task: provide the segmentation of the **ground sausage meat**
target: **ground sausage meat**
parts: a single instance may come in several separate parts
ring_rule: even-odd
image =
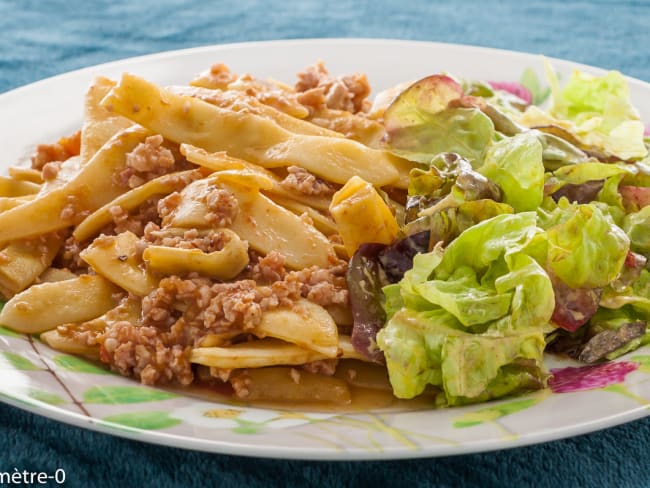
[[[131,212],[118,205],[111,206],[109,209],[114,226],[112,230],[104,230],[104,234],[119,234],[123,232],[129,231],[138,236],[143,236],[145,227],[149,223],[160,224],[160,220],[157,209],[160,197],[153,197],[146,201],[135,210]]]
[[[41,144],[37,146],[35,154],[31,158],[31,165],[33,169],[42,170],[47,163],[54,162],[62,162],[73,156],[79,155],[80,151],[80,142],[81,132],[79,130],[70,136],[60,138],[55,144]]]
[[[367,98],[371,91],[367,77],[363,74],[357,74],[349,75],[338,78],[332,78],[322,62],[320,62],[307,68],[298,74],[298,81],[295,86],[296,91],[301,92],[299,100],[302,104],[315,110],[320,110],[325,106],[330,109],[343,110],[354,113],[365,111],[370,107]]]
[[[207,71],[202,73],[198,78],[194,80],[192,84],[207,88],[223,90],[227,89],[229,84],[236,80],[237,76],[233,73],[232,73],[227,65],[220,63],[218,63],[211,66],[211,68]]]
[[[106,331],[102,338],[102,345],[100,349],[100,356],[103,361],[109,363],[113,369],[126,376],[134,376],[140,378],[141,382],[149,385],[172,382],[188,385],[193,381],[194,377],[190,361],[191,348],[174,342],[178,331],[161,332],[157,327],[135,325],[127,321],[121,321],[113,324]]]
[[[219,188],[213,188],[206,196],[206,205],[210,211],[206,215],[206,221],[214,226],[221,227],[226,227],[232,224],[238,213],[239,209],[238,202],[236,198],[230,191]]]
[[[287,272],[284,266],[285,260],[284,256],[280,253],[276,251],[272,251],[265,256],[261,257],[257,255],[252,255],[250,261],[250,270],[247,275],[257,283],[268,284],[278,281],[283,280],[287,273]]]
[[[89,243],[79,243],[73,236],[69,236],[65,241],[55,261],[58,267],[67,268],[76,273],[87,273],[88,269],[88,264],[80,258],[80,253],[86,248]]]
[[[206,253],[209,253],[221,250],[229,240],[229,235],[225,234],[224,232],[212,229],[204,232],[200,232],[196,229],[190,229],[184,230],[182,234],[164,229],[160,229],[152,224],[147,226],[144,240],[149,244],[186,249],[198,249]]]
[[[144,142],[137,145],[126,157],[126,166],[117,176],[117,183],[124,187],[133,188],[137,187],[150,180],[174,170],[175,160],[173,153],[167,148],[163,146],[164,138],[158,134],[146,138]]]
[[[329,183],[319,178],[303,168],[294,166],[287,167],[288,174],[280,183],[285,189],[295,191],[306,195],[315,196],[330,196],[334,194],[335,190]]]
[[[142,324],[137,326],[124,321],[111,324],[99,340],[101,344],[101,358],[122,374],[138,377],[143,383],[152,384],[174,381],[184,384],[191,383],[193,376],[188,357],[192,347],[196,347],[206,335],[227,332],[250,332],[260,321],[264,311],[281,307],[289,307],[302,296],[324,306],[332,304],[347,304],[348,294],[345,282],[345,265],[342,261],[330,268],[314,267],[299,271],[285,272],[281,258],[275,253],[259,260],[253,272],[274,281],[267,285],[259,284],[250,279],[242,279],[235,282],[223,283],[194,275],[185,279],[175,276],[163,278],[156,289],[142,300]]]
[[[339,360],[337,357],[332,359],[327,359],[315,361],[308,363],[303,364],[300,368],[304,370],[311,373],[324,375],[331,376],[335,373]]]

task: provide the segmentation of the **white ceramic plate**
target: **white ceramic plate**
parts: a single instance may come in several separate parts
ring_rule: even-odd
[[[545,391],[507,400],[444,410],[409,411],[381,410],[352,414],[282,411],[213,403],[186,395],[144,387],[131,380],[108,373],[74,357],[51,350],[37,340],[0,328],[0,400],[60,421],[111,434],[164,445],[231,454],[282,458],[343,460],[404,458],[460,454],[525,445],[582,434],[646,416],[650,399],[650,349],[640,349],[603,368],[585,370],[559,388],[565,393]],[[333,74],[366,72],[375,91],[443,70],[465,77],[496,81],[517,81],[526,67],[542,73],[542,59],[535,55],[466,46],[386,40],[327,39],[266,42],[217,46],[165,53],[120,61],[60,75],[0,95],[0,129],[3,164],[8,165],[26,158],[38,142],[49,142],[80,127],[83,95],[92,78],[99,74],[116,78],[126,70],[162,84],[184,83],[215,62],[227,63],[236,73],[249,72],[259,77],[270,77],[292,83],[299,70],[321,58]],[[650,85],[630,78],[632,98],[646,123],[650,120]],[[597,74],[600,70],[558,60],[550,60],[561,74],[577,68]],[[571,366],[549,358],[548,365],[552,368]]]

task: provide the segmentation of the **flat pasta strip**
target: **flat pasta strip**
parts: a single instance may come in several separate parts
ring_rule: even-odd
[[[332,359],[326,355],[319,352],[303,348],[294,344],[273,338],[266,338],[259,340],[237,344],[227,347],[200,347],[192,350],[190,361],[197,364],[225,369],[258,368],[269,366],[288,365],[298,365],[325,359]],[[338,357],[343,359],[348,358],[368,361],[353,349],[349,336],[339,336]]]
[[[300,299],[290,308],[278,308],[264,312],[259,323],[252,332],[259,337],[271,337],[295,344],[303,348],[318,352],[329,358],[335,358],[338,354],[338,327],[327,311],[323,307],[304,299]]]
[[[371,149],[357,142],[338,137],[308,136],[289,132],[272,121],[257,115],[223,109],[194,98],[176,95],[142,79],[125,73],[119,83],[102,102],[103,106],[132,120],[177,143],[189,143],[211,152],[226,151],[233,156],[248,160],[268,168],[297,165],[330,181],[344,183],[352,176],[359,175],[376,185],[387,185],[397,180],[399,175],[393,164],[394,156],[384,151]]]
[[[236,383],[238,378],[243,379],[244,388],[235,390],[238,396],[245,400],[277,402],[306,403],[328,403],[342,405],[350,404],[352,398],[348,384],[343,380],[336,378],[294,369],[289,367],[276,366],[266,368],[250,369],[234,375],[232,382]]]
[[[124,289],[138,296],[145,296],[156,288],[158,281],[144,267],[142,261],[135,251],[139,238],[129,230],[116,236],[102,236],[94,240],[92,244],[83,251],[80,256],[86,262],[99,274]]]
[[[86,322],[67,324],[41,333],[40,339],[54,349],[71,354],[77,354],[98,360],[100,356],[100,345],[87,340],[82,340],[78,337],[87,334],[97,335],[104,332],[107,327],[119,321],[125,321],[134,324],[139,322],[141,314],[141,304],[139,300],[125,299],[118,306],[108,311],[101,316]]]
[[[125,191],[113,180],[113,176],[124,167],[127,154],[131,151],[150,134],[145,128],[133,128],[122,132],[113,137],[94,157],[68,180],[46,192],[42,192],[34,199],[0,214],[0,242],[5,242],[55,231],[73,225],[80,212],[95,210]],[[94,190],[98,184],[102,185],[101,191]]]
[[[237,200],[239,209],[235,218],[228,227],[249,243],[250,247],[264,254],[276,250],[283,254],[287,267],[298,269],[313,266],[327,267],[334,252],[333,247],[326,237],[313,226],[304,222],[300,217],[274,202],[259,191],[255,184],[260,182],[243,174],[221,172],[210,178],[197,181],[187,186],[181,193],[182,199],[180,204],[163,222],[164,226],[195,228],[204,228],[210,225],[206,215],[210,212],[204,200],[211,187],[215,185],[231,192]]]
[[[149,268],[157,272],[168,275],[181,275],[193,272],[199,273],[205,276],[221,280],[228,280],[233,278],[243,271],[249,262],[248,245],[233,232],[225,229],[221,232],[229,232],[229,240],[221,250],[207,253],[199,249],[187,249],[153,245],[148,246],[143,253],[143,258]]]
[[[76,279],[78,276],[67,268],[60,268],[48,267],[38,278],[38,283],[49,282],[55,282],[64,281],[70,279]]]
[[[306,223],[298,216],[274,202],[260,192],[245,191],[241,186],[232,184],[223,184],[238,200],[240,212],[229,227],[242,238],[248,241],[251,247],[265,254],[275,250],[279,252],[284,256],[286,265],[291,268],[301,269],[313,266],[327,267],[330,263],[334,252],[333,247],[326,237],[313,226]]]
[[[199,87],[185,86],[173,86],[166,89],[177,95],[193,97],[204,101],[221,108],[234,111],[247,111],[271,120],[288,131],[298,134],[333,137],[344,137],[340,133],[300,119],[285,113],[239,91],[229,91],[213,90]]]
[[[13,330],[24,333],[40,333],[66,323],[87,321],[100,316],[115,306],[114,294],[121,290],[100,275],[82,275],[77,278],[63,281],[37,284],[16,295],[5,304],[0,314],[0,323]]]
[[[101,229],[112,222],[112,215],[110,209],[116,205],[127,211],[134,210],[151,197],[164,195],[183,189],[194,170],[187,171],[163,175],[147,182],[120,195],[97,210],[84,219],[73,231],[73,235],[77,241],[82,242],[97,234]]]
[[[1,259],[0,264],[0,291],[7,299],[18,293],[22,291],[30,285],[50,266],[62,243],[62,238],[56,234],[47,234],[38,239],[13,241],[6,245],[0,252]]]
[[[225,369],[254,368],[281,365],[298,365],[328,358],[326,355],[300,347],[294,344],[271,338],[267,338],[254,341],[237,344],[227,347],[200,347],[192,350],[190,361],[193,363]]]
[[[244,169],[248,171],[258,173],[269,179],[273,185],[264,190],[269,194],[279,196],[293,200],[322,211],[328,211],[331,198],[322,196],[308,195],[286,189],[280,183],[280,178],[274,173],[258,165],[239,159],[230,157],[224,152],[210,153],[200,148],[187,144],[180,144],[180,152],[191,162],[213,171],[218,171]]]
[[[272,184],[266,176],[244,169],[242,170],[227,170],[214,173],[211,177],[202,179],[194,182],[185,187],[181,192],[181,201],[169,214],[164,217],[162,223],[164,227],[199,228],[212,228],[212,223],[208,215],[212,210],[207,205],[207,199],[212,190],[222,187],[222,183],[230,181],[241,185],[243,191],[257,193],[261,187],[269,188]]]
[[[16,179],[3,176],[0,176],[0,197],[19,197],[27,195],[33,195],[39,192],[40,188],[40,185],[31,181]]]
[[[33,194],[28,196],[20,197],[0,197],[0,213],[5,211],[16,207],[28,201],[33,200]]]
[[[330,212],[337,226],[348,255],[352,256],[359,246],[364,243],[376,243],[389,244],[393,242],[399,233],[399,226],[389,207],[371,184],[358,177],[354,177],[333,196]]]
[[[41,172],[35,169],[23,167],[13,166],[9,168],[8,173],[10,177],[16,180],[28,181],[39,185],[43,183]]]
[[[91,359],[98,360],[100,359],[100,349],[99,345],[88,345],[81,342],[68,335],[64,335],[55,328],[41,333],[40,338],[43,342],[53,349],[69,354],[85,356]]]
[[[355,114],[344,110],[338,110],[325,107],[318,109],[306,119],[308,123],[356,141],[373,148],[378,148],[382,147],[382,139],[385,135],[386,131],[383,125],[376,121],[371,119],[364,115]]]
[[[80,155],[82,163],[88,162],[101,148],[107,141],[117,133],[133,125],[133,123],[128,119],[110,112],[100,104],[101,101],[111,89],[115,86],[116,82],[103,77],[97,77],[86,93],[84,111],[84,122],[80,142]]]
[[[287,197],[276,195],[268,195],[274,202],[291,211],[298,216],[306,215],[313,223],[314,227],[327,236],[338,232],[337,225],[329,216],[325,215],[314,208]]]

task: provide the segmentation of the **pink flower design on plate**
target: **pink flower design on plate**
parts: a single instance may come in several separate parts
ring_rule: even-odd
[[[492,81],[488,83],[493,89],[502,90],[512,94],[518,97],[524,101],[528,104],[531,104],[533,98],[531,92],[525,87],[521,83],[515,82],[509,82],[507,81],[499,82]]]
[[[601,388],[614,384],[623,382],[628,374],[638,369],[639,365],[638,363],[626,361],[621,361],[578,367],[571,367],[552,369],[551,372],[553,375],[549,382],[549,386],[554,393],[563,393]]]

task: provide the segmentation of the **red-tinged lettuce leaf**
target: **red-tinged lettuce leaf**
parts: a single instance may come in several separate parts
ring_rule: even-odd
[[[607,358],[607,356],[645,335],[646,331],[646,321],[635,321],[626,323],[616,330],[604,330],[593,336],[583,347],[578,357],[579,360],[586,363],[593,363]]]
[[[490,81],[489,84],[493,89],[500,90],[504,91],[519,98],[524,104],[529,105],[532,103],[533,99],[532,95],[529,89],[522,84],[518,82],[502,81]]]
[[[419,125],[427,121],[429,115],[437,113],[446,109],[450,101],[460,98],[463,94],[462,86],[450,77],[445,75],[438,74],[423,78],[410,86],[399,95],[384,112],[384,124],[389,134],[398,129]]]
[[[431,160],[431,166],[428,170],[414,169],[410,171],[407,206],[406,221],[409,227],[413,227],[423,230],[434,227],[440,228],[440,222],[426,223],[429,218],[444,211],[456,208],[466,203],[474,201],[490,200],[494,203],[501,201],[502,195],[500,188],[493,182],[473,169],[468,161],[455,153],[442,153]],[[450,228],[456,227],[453,221],[444,226]],[[410,229],[405,229],[406,234],[417,232]],[[451,220],[455,219],[454,215],[450,215]],[[448,234],[442,231],[441,236]],[[502,211],[492,214],[505,213]]]
[[[597,312],[602,291],[601,288],[594,289],[578,288],[572,288],[562,281],[558,279],[553,279],[552,281],[555,300],[555,306],[551,320],[559,327],[570,332],[574,332],[586,323]]]
[[[386,246],[378,243],[369,243],[361,245],[351,258],[346,276],[349,293],[351,310],[353,318],[353,326],[351,338],[352,345],[356,351],[373,361],[383,363],[384,359],[382,351],[378,349],[375,340],[378,331],[383,327],[386,320],[386,314],[382,306],[383,298],[382,287],[388,283],[378,258],[379,254]]]
[[[346,277],[350,296],[350,302],[353,319],[353,326],[351,338],[352,344],[356,351],[362,354],[372,361],[383,363],[384,359],[383,353],[377,348],[376,341],[377,332],[384,327],[387,316],[383,306],[384,300],[384,294],[382,288],[391,283],[395,283],[402,279],[405,272],[412,268],[414,256],[419,253],[428,251],[430,231],[426,231],[412,235],[400,240],[389,246],[376,243],[369,243],[361,245],[350,261]]]
[[[552,199],[557,202],[562,198],[566,198],[571,203],[576,203],[585,204],[596,200],[599,193],[602,189],[604,184],[604,180],[594,180],[579,184],[566,184],[556,191],[551,194]]]
[[[458,154],[470,161],[475,168],[481,164],[483,153],[494,137],[494,126],[491,120],[478,109],[470,108],[450,108],[437,113],[427,115],[427,120],[420,124],[407,127],[399,127],[387,133],[387,148],[396,155],[423,164],[429,164],[432,159],[440,153],[453,152]]]
[[[472,104],[468,107],[452,107],[450,103],[459,101],[463,96],[463,87],[447,75],[432,75],[416,82],[399,95],[384,112],[384,123],[387,132],[386,141],[388,149],[400,156],[427,165],[435,155],[445,152],[454,152],[477,164],[480,160],[483,152],[494,136],[494,126],[490,119]]]
[[[629,211],[633,212],[648,206],[650,205],[650,187],[645,187],[626,185],[620,185],[619,189],[623,202],[624,207]]]
[[[378,255],[378,259],[387,277],[389,283],[395,283],[399,281],[403,278],[405,272],[412,268],[414,256],[418,253],[426,252],[429,250],[430,236],[430,231],[423,231],[411,235],[398,241],[382,250]]]

